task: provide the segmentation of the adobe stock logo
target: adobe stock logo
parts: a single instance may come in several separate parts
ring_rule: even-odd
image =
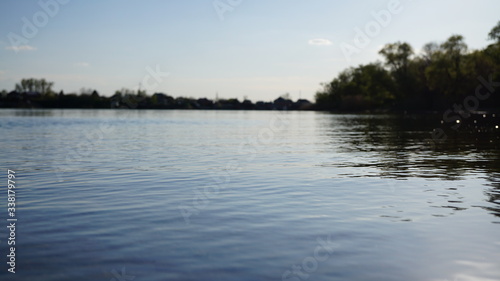
[[[224,21],[224,14],[227,12],[231,12],[244,1],[242,0],[214,0],[212,4],[220,20],[220,21]]]
[[[70,0],[49,0],[47,1],[41,0],[37,2],[41,9],[34,13],[30,20],[26,17],[22,17],[21,20],[23,24],[21,30],[21,35],[13,32],[9,32],[7,36],[11,45],[10,49],[14,50],[17,53],[24,46],[28,45],[30,39],[33,39],[38,33],[40,28],[42,28],[46,26],[51,18],[53,18],[59,13],[60,9],[60,5],[66,5]]]
[[[351,62],[351,58],[354,54],[358,54],[371,43],[371,40],[375,37],[379,35],[383,28],[385,28],[392,22],[393,16],[399,14],[403,10],[403,6],[401,4],[399,0],[390,0],[387,4],[386,10],[385,8],[377,12],[373,11],[370,13],[373,19],[365,24],[364,29],[357,27],[354,28],[355,34],[351,45],[350,43],[342,42],[340,46],[345,58],[349,62]]]
[[[309,256],[303,259],[301,265],[295,265],[291,266],[291,270],[287,270],[283,272],[282,277],[282,281],[290,280],[295,281],[308,280],[314,272],[316,272],[318,268],[320,263],[325,262],[334,252],[334,248],[339,246],[331,241],[331,234],[327,237],[326,241],[318,237],[316,240],[318,244],[314,250],[313,256]]]

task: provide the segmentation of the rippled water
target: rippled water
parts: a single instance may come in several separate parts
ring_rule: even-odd
[[[471,134],[466,131],[447,131],[447,140],[434,146],[426,142],[433,128],[445,126],[439,120],[385,115],[340,115],[312,112],[57,110],[0,110],[1,166],[3,173],[0,218],[4,225],[0,232],[2,264],[0,274],[2,280],[341,280],[500,280],[500,154],[498,133]],[[15,171],[17,191],[16,274],[7,273],[7,169]]]

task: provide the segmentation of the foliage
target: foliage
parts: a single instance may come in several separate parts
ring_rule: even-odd
[[[488,35],[488,39],[496,41],[498,43],[500,43],[500,21],[499,21],[496,26],[492,29]]]
[[[489,33],[489,39],[497,41],[484,49],[470,51],[462,35],[452,35],[444,42],[440,44],[433,42],[425,44],[419,54],[415,55],[412,46],[405,42],[396,42],[385,45],[379,53],[384,59],[385,70],[379,63],[371,63],[342,71],[338,76],[328,83],[322,83],[322,89],[316,93],[316,109],[329,110],[430,110],[442,109],[454,103],[462,103],[467,96],[474,95],[475,90],[480,83],[479,77],[487,78],[491,76],[498,81],[500,69],[500,21]],[[492,95],[489,101],[484,103],[481,107],[500,109],[500,98]]]
[[[324,85],[324,91],[316,93],[316,99],[318,104],[325,102],[333,109],[355,110],[356,109],[367,109],[375,107],[381,107],[390,103],[395,97],[395,86],[394,82],[387,71],[378,63],[362,65],[355,68],[351,68],[344,71],[330,83]]]
[[[16,84],[15,87],[16,91],[21,92],[29,92],[33,93],[36,92],[45,95],[52,93],[52,87],[54,83],[52,82],[48,82],[44,79],[40,79],[31,78],[27,79],[22,79],[21,82]]]

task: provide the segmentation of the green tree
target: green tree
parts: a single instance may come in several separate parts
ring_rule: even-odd
[[[395,42],[397,43],[387,44],[378,52],[384,57],[386,61],[386,65],[390,66],[393,72],[398,73],[402,73],[400,74],[406,75],[411,57],[414,53],[413,49],[409,43]]]
[[[457,97],[463,94],[465,89],[464,86],[466,84],[465,77],[465,56],[466,58],[468,48],[464,41],[463,35],[453,35],[446,41],[440,45],[440,50],[435,52],[433,55],[433,59],[429,66],[426,69],[426,76],[429,88],[434,91],[436,95],[441,95],[448,98]]]
[[[440,44],[432,42],[424,45],[420,56],[415,56],[412,48],[408,43],[398,42],[385,45],[378,53],[384,57],[384,65],[387,70],[376,63],[354,67],[345,70],[329,83],[322,84],[322,89],[316,92],[316,108],[321,109],[352,109],[375,108],[392,106],[402,109],[441,109],[449,107],[455,103],[462,104],[467,96],[475,93],[478,85],[478,77],[494,81],[500,81],[500,20],[488,35],[488,39],[496,41],[483,49],[469,51],[463,35],[452,35],[444,42]],[[487,103],[480,104],[484,108],[498,108],[500,104],[500,97],[492,94]]]
[[[327,84],[323,84],[323,90],[316,93],[316,100],[321,109],[333,109],[337,108],[343,110],[362,110],[378,108],[386,106],[391,106],[392,102],[395,98],[395,84],[389,73],[378,63],[371,63],[373,64],[361,65],[355,68],[350,68],[340,73],[334,80]]]
[[[397,95],[400,99],[405,96],[410,96],[415,89],[414,84],[414,79],[410,76],[409,72],[409,68],[411,61],[411,59],[414,54],[413,48],[407,43],[398,42],[385,45],[379,52],[385,59],[385,65],[390,68],[392,77],[394,78],[397,86]]]
[[[495,41],[494,43],[489,45],[484,51],[485,54],[495,63],[496,67],[495,72],[500,72],[500,21],[499,21],[496,26],[492,29],[488,35],[488,39]],[[497,74],[497,76],[500,76],[500,74]]]
[[[319,83],[322,87],[322,89],[317,91],[315,95],[316,107],[317,109],[324,110],[331,110],[335,109],[339,107],[340,100],[336,94],[332,91],[332,82],[333,84],[336,79],[330,83]]]
[[[125,88],[123,88],[120,90],[115,91],[115,93],[112,97],[112,101],[114,106],[122,107],[127,108],[138,108],[143,101],[147,98],[144,91],[137,91]]]
[[[425,44],[422,49],[422,57],[428,65],[429,64],[433,61],[433,60],[438,52],[439,52],[440,48],[438,44],[434,42],[430,42],[426,44]]]
[[[500,43],[500,21],[499,21],[496,26],[492,28],[492,29],[488,35],[488,39],[495,41],[497,42],[495,43]]]
[[[464,37],[460,35],[453,35],[445,42],[441,46],[445,53],[446,59],[451,62],[452,68],[448,70],[450,78],[454,79],[455,85],[457,85],[462,77],[461,65],[463,56],[466,54],[468,48],[464,41]]]

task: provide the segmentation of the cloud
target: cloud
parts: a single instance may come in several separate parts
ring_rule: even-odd
[[[311,45],[321,46],[332,45],[332,42],[327,39],[318,38],[316,39],[312,39],[308,41],[308,44]]]
[[[89,67],[90,65],[89,63],[85,62],[79,62],[74,64],[76,65],[74,66],[81,67]]]
[[[7,50],[12,50],[17,52],[18,51],[33,51],[37,50],[37,48],[29,45],[21,45],[19,46],[8,46],[4,48]]]

